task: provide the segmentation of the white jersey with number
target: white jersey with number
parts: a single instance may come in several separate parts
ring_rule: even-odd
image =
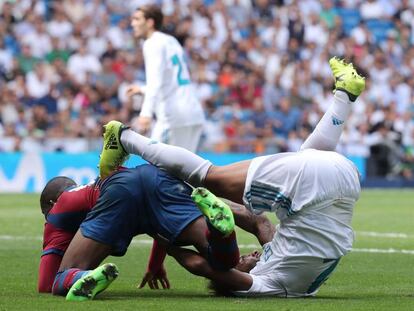
[[[143,49],[146,73],[145,97],[141,112],[141,116],[151,117],[155,114],[157,121],[162,123],[164,128],[174,128],[204,123],[204,115],[202,109],[201,104],[198,100],[191,82],[187,65],[184,56],[184,50],[176,39],[169,35],[156,31],[144,42]]]
[[[360,189],[359,174],[353,163],[338,153],[331,151],[323,151],[312,149],[308,149],[293,153],[284,153],[260,157],[253,160],[249,167],[244,194],[244,202],[247,208],[256,213],[264,211],[274,211],[280,221],[272,245],[275,252],[281,256],[306,256],[324,258],[338,258],[350,251],[353,241],[353,232],[351,225],[354,204],[359,197]]]

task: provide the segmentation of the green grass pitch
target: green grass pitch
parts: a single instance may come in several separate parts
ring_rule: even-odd
[[[95,301],[81,303],[67,302],[61,297],[37,293],[37,272],[41,247],[43,220],[38,203],[38,195],[8,194],[0,194],[0,310],[197,310],[328,310],[332,311],[347,310],[414,310],[414,191],[371,190],[363,192],[355,210],[353,225],[356,232],[355,250],[341,261],[335,273],[321,289],[317,297],[308,299],[246,298],[217,298],[208,293],[205,280],[191,275],[178,266],[171,258],[167,258],[167,268],[172,290],[164,290],[136,289],[137,285],[144,272],[150,247],[150,242],[147,236],[137,237],[133,242],[126,256],[119,258],[110,257],[105,262],[115,262],[120,270],[120,276],[107,291],[100,295]],[[239,231],[238,238],[242,253],[250,251],[255,239],[247,234]]]

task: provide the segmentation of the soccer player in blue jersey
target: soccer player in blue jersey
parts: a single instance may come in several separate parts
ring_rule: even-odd
[[[41,208],[46,217],[43,251],[39,273],[39,291],[64,295],[72,288],[67,297],[70,300],[85,300],[93,298],[96,294],[106,288],[118,273],[114,265],[106,264],[90,272],[108,255],[123,256],[134,235],[146,233],[168,244],[194,245],[214,268],[227,269],[236,265],[240,259],[234,232],[229,231],[226,237],[213,228],[209,228],[190,197],[191,188],[180,181],[151,165],[143,165],[133,169],[121,169],[104,180],[98,180],[92,184],[78,187],[71,179],[59,176],[48,183],[41,195]],[[147,272],[141,286],[148,282],[151,287],[158,287],[158,280],[164,288],[170,287],[162,265],[166,250],[155,243]],[[254,220],[249,215],[239,211],[236,218],[238,224],[262,239],[264,228],[271,228],[270,223],[259,231],[259,222],[264,225],[268,219],[259,216]]]

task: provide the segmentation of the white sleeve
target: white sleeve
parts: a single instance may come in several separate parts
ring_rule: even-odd
[[[165,59],[164,54],[164,47],[159,44],[154,44],[154,42],[148,42],[148,44],[144,44],[143,52],[144,56],[146,74],[146,78],[145,95],[144,100],[141,111],[140,116],[151,117],[159,100],[159,96],[161,92],[163,72]]]

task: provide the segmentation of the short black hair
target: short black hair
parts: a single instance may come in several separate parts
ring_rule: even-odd
[[[154,22],[154,29],[157,30],[161,30],[163,22],[163,15],[162,11],[160,7],[156,5],[145,5],[140,7],[136,10],[139,10],[143,12],[145,19],[152,19]]]
[[[64,190],[72,186],[76,186],[76,183],[72,179],[65,176],[59,176],[54,178],[53,178],[47,183],[42,192],[40,196],[40,204],[42,212],[45,216],[47,214]]]

